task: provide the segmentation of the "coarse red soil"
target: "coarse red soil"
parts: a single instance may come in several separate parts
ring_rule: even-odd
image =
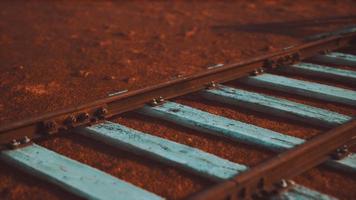
[[[205,70],[209,66],[220,63],[227,64],[256,56],[298,43],[305,36],[346,26],[356,23],[356,2],[349,0],[308,1],[304,0],[288,1],[263,0],[247,1],[92,1],[31,1],[5,0],[0,2],[0,124],[5,125],[12,121],[95,100],[124,89],[133,90],[165,81],[180,75],[184,76]],[[212,185],[213,182],[187,172],[83,138],[72,132],[39,141],[37,143],[64,155],[97,168],[140,187],[171,199],[180,199]],[[232,161],[254,166],[276,154],[262,149],[208,135],[169,123],[131,113],[127,113],[114,120],[130,127],[204,150]],[[232,107],[209,101],[202,101],[197,94],[175,99],[175,101],[210,112],[298,137],[308,138],[324,131],[324,129],[265,115],[237,107]],[[1,162],[0,171],[0,199],[75,199],[79,198],[55,186],[39,180]],[[309,171],[294,179],[299,183],[342,199],[356,199],[356,177],[320,167]],[[350,115],[356,115],[356,108],[267,90],[249,87],[233,81],[229,85],[272,95]],[[307,77],[289,75],[295,78],[312,80],[355,90],[355,86]]]

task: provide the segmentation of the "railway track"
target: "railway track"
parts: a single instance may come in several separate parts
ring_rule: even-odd
[[[39,138],[70,131],[133,154],[139,154],[164,164],[174,166],[216,182],[214,186],[187,197],[191,199],[248,199],[252,198],[291,199],[336,199],[333,197],[295,183],[290,179],[321,164],[354,176],[356,172],[356,154],[349,150],[356,141],[356,122],[354,117],[269,95],[228,86],[227,82],[234,81],[252,87],[268,89],[352,107],[356,107],[356,91],[351,89],[356,86],[356,70],[338,68],[340,66],[356,67],[356,55],[338,52],[337,50],[354,47],[356,40],[355,27],[320,35],[305,41],[302,45],[288,47],[276,52],[231,65],[210,67],[207,71],[188,77],[182,77],[154,86],[135,91],[123,91],[100,100],[87,104],[31,118],[0,127],[1,160],[37,177],[61,187],[78,196],[88,199],[165,199],[152,193],[96,169],[35,144]],[[276,157],[251,168],[241,163],[236,163],[192,147],[146,133],[109,121],[126,112],[134,112],[187,127],[201,132],[263,148],[278,153]],[[328,131],[306,140],[214,114],[169,100],[195,92],[201,98],[233,106],[237,106],[262,113],[329,129]],[[283,76],[277,73],[288,74],[298,74],[325,78],[350,85],[350,89]]]

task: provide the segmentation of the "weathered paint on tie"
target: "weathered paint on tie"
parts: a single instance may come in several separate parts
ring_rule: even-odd
[[[293,94],[298,94],[304,96],[310,97],[323,100],[332,102],[336,102],[356,106],[356,92],[354,91],[336,87],[305,81],[294,79],[276,75],[266,74],[268,73],[256,76],[251,76],[240,80],[243,82],[250,85],[265,88],[281,91]]]
[[[327,163],[328,165],[333,167],[333,168],[342,170],[347,171],[354,172],[355,174],[356,168],[356,154],[354,153],[350,153],[348,156],[342,159],[337,161],[331,160],[327,161]]]
[[[47,181],[49,181],[77,195],[86,199],[105,200],[121,199],[134,200],[139,200],[143,199],[150,200],[158,200],[163,198],[135,186],[89,166],[68,158],[35,144],[18,149],[3,151],[0,154],[0,158],[5,161],[20,168],[28,173],[39,177]]]
[[[304,75],[312,75],[318,77],[322,77],[326,78],[345,82],[356,83],[356,71],[346,70],[333,67],[329,67],[310,63],[299,63],[293,65],[289,67],[283,67],[279,68],[279,70],[288,72],[292,73],[296,73]]]
[[[328,195],[323,194],[300,185],[294,185],[294,186],[279,194],[275,196],[271,197],[271,200],[336,200],[336,198]]]
[[[249,109],[282,117],[300,121],[320,126],[331,127],[339,125],[344,123],[352,119],[351,117],[330,111],[310,106],[271,96],[247,91],[222,85],[218,85],[218,88],[211,89],[201,92],[203,97],[211,100],[218,101],[224,103],[245,107]]]
[[[82,134],[89,137],[128,151],[149,156],[154,159],[161,162],[180,166],[201,176],[208,177],[218,181],[231,178],[248,169],[247,166],[240,164],[231,162],[227,160],[194,148],[167,140],[159,137],[147,134],[124,126],[116,123],[109,122],[105,122],[100,124],[78,130]],[[288,190],[282,192],[282,196],[291,197],[295,196],[299,199],[320,199],[322,196],[324,200],[335,199],[332,197],[304,187],[300,185],[294,185]]]
[[[319,55],[311,58],[310,60],[319,62],[327,64],[345,65],[348,66],[356,66],[356,56],[351,54],[347,54],[338,52],[333,52],[323,55]]]
[[[147,106],[137,111],[143,114],[165,120],[190,128],[215,135],[229,138],[233,140],[251,144],[261,146],[274,151],[280,151],[292,148],[304,142],[305,140],[273,131],[249,124],[219,116],[183,105],[172,102],[166,102],[166,103],[153,107]],[[330,160],[331,163],[338,162],[334,165],[338,165],[341,170],[356,172],[355,157],[348,158],[336,161]]]
[[[108,144],[137,154],[141,154],[171,165],[180,167],[196,174],[215,180],[222,180],[227,179],[247,169],[247,167],[242,165],[237,164],[200,150],[162,138],[141,132],[116,123],[109,122],[105,122],[89,127],[80,129],[79,132],[84,135],[101,141]]]
[[[186,106],[172,102],[167,102],[161,105],[153,107],[146,106],[138,111],[141,113],[166,120],[194,129],[229,138],[235,140],[253,144],[257,143],[262,146],[279,151],[294,147],[295,146],[304,142],[304,140],[290,136],[282,134],[266,129],[249,124],[216,115]]]

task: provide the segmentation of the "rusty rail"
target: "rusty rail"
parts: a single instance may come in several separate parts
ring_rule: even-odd
[[[347,46],[355,42],[356,34],[356,27],[340,31],[319,35],[316,40],[283,49],[279,51],[241,62],[213,69],[194,75],[173,80],[160,84],[142,89],[98,100],[93,102],[31,118],[0,127],[0,150],[6,148],[28,143],[32,139],[68,130],[80,126],[88,125],[140,107],[148,103],[156,104],[163,100],[180,96],[210,87],[215,84],[225,82],[246,76],[251,74],[281,66],[285,66],[313,56],[319,53],[323,53]],[[356,118],[347,123],[317,136],[293,149],[286,151],[263,163],[229,180],[217,184],[190,197],[191,200],[248,199],[255,197],[263,199],[277,192],[284,180],[292,178],[334,157],[335,153],[339,153],[343,149],[356,140]]]
[[[353,143],[351,142],[356,140],[356,121],[355,119],[347,123],[317,136],[301,145],[288,151],[284,152],[273,158],[254,167],[230,180],[220,183],[189,198],[191,200],[204,200],[235,199],[245,199],[251,197],[258,197],[262,198],[275,193],[283,180],[292,178],[330,159],[332,159],[336,149],[345,148],[345,144]]]
[[[356,34],[353,29],[349,29],[352,30],[336,34],[329,34],[328,37],[314,41],[282,49],[282,50],[237,63],[232,64],[202,72],[194,75],[173,80],[157,85],[111,97],[106,98],[89,103],[31,118],[0,127],[0,150],[8,147],[12,144],[25,139],[33,139],[63,131],[76,127],[95,123],[103,119],[107,119],[124,112],[138,108],[153,100],[168,99],[194,92],[208,87],[216,83],[221,83],[236,79],[250,74],[263,68],[266,69],[282,66],[297,62],[302,59],[308,58],[319,53],[323,53],[347,46],[355,40]]]

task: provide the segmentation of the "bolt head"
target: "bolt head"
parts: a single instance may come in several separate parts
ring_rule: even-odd
[[[289,180],[287,181],[288,185],[296,185],[296,184],[293,180]]]
[[[73,115],[69,115],[71,116],[68,116],[64,123],[67,125],[74,125],[72,124],[76,123],[76,119]]]
[[[29,139],[26,135],[22,140],[21,142],[22,144],[26,144],[30,142],[31,141],[30,138]]]
[[[213,80],[210,85],[212,86],[210,87],[216,87],[217,85]]]
[[[159,98],[159,102],[161,103],[165,101],[163,97],[161,95]]]
[[[14,139],[10,142],[10,146],[13,148],[14,148],[18,147],[21,143],[18,141]]]
[[[253,75],[257,76],[258,74],[259,76],[259,72],[260,73],[258,69],[256,69],[253,71]]]
[[[155,99],[153,99],[151,103],[154,107],[155,106],[158,105],[158,101]]]
[[[102,114],[107,114],[108,112],[109,111],[105,108],[101,108],[100,111]]]
[[[280,187],[283,188],[287,188],[288,186],[288,182],[286,180],[282,179],[279,184]]]
[[[89,119],[89,114],[85,112],[86,113],[80,113],[82,114],[78,115],[77,119],[79,119],[77,120],[82,122],[88,119]]]
[[[100,108],[99,108],[96,113],[97,117],[100,118],[104,118],[105,116],[108,112],[108,110],[104,107]]]

